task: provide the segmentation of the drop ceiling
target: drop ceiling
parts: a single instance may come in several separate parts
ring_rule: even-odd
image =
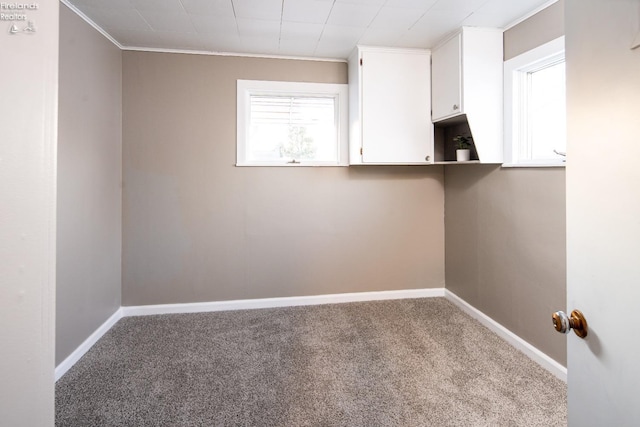
[[[548,0],[62,0],[69,6],[108,36],[123,49],[136,50],[199,51],[205,53],[237,53],[242,54],[345,59],[357,44],[366,45],[417,48],[432,48],[438,41],[461,26],[483,26],[503,28],[536,10],[553,2]]]

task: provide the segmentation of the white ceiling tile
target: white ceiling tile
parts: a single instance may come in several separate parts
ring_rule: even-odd
[[[187,33],[195,33],[196,31],[194,26],[186,12],[178,13],[170,13],[150,11],[140,11],[140,12],[147,23],[156,31]]]
[[[321,41],[316,48],[314,52],[314,57],[326,58],[347,59],[348,57],[354,49],[356,45],[347,45],[339,43],[323,42]]]
[[[125,46],[167,49],[203,50],[204,47],[201,36],[195,33],[183,33],[167,32],[149,31],[127,30],[118,30],[116,39]]]
[[[136,9],[143,11],[149,11],[157,13],[163,12],[172,13],[184,13],[185,11],[181,4],[180,0],[131,0]]]
[[[462,21],[470,14],[466,12],[458,10],[452,10],[450,11],[430,11],[425,15],[406,33],[399,39],[398,43],[404,47],[431,48],[438,44],[445,37],[460,28]]]
[[[524,0],[516,2],[511,0],[489,0],[464,21],[463,25],[476,26],[485,26],[502,28],[513,22],[520,17],[525,15],[546,2],[546,0]]]
[[[282,15],[283,0],[233,0],[233,4],[236,17],[243,18],[269,20],[280,20]]]
[[[319,41],[314,55],[322,57],[341,58],[346,58],[353,49],[366,30],[365,28],[340,26],[327,24],[324,28],[323,32]]]
[[[125,46],[264,54],[275,54],[345,58],[351,53],[357,43],[389,46],[430,48],[462,25],[503,27],[543,4],[546,0],[277,0],[68,0],[75,6]]]
[[[488,1],[486,0],[440,0],[432,6],[430,10],[435,11],[457,11],[470,13],[476,10]]]
[[[396,43],[396,46],[408,48],[431,48],[440,37],[440,34],[437,32],[411,30],[400,37]]]
[[[348,3],[366,5],[371,5],[382,6],[385,2],[385,0],[336,0],[336,3]]]
[[[271,21],[252,19],[246,19],[238,18],[237,20],[238,28],[241,39],[245,37],[256,37],[279,38],[280,34],[280,21]]]
[[[432,7],[438,0],[387,0],[384,6],[391,7],[417,9],[421,10],[426,11]]]
[[[422,22],[420,26],[416,25],[409,31],[402,36],[398,41],[398,45],[405,47],[426,48],[433,48],[438,42],[449,34],[459,29],[460,25],[459,21],[455,20],[444,20],[439,21],[431,17],[428,21]]]
[[[189,15],[192,22],[197,32],[205,34],[224,34],[228,33],[237,35],[238,31],[236,20],[232,18],[204,15]]]
[[[163,32],[157,32],[161,40],[165,40],[165,44],[172,44],[171,48],[178,49],[187,49],[200,50],[204,48],[203,39],[200,34],[194,33],[185,33]]]
[[[92,19],[93,22],[105,30],[109,28],[136,29],[144,31],[148,31],[152,30],[150,26],[147,23],[135,9],[113,9],[96,9],[92,7],[83,6],[82,12]]]
[[[192,15],[210,15],[231,18],[235,17],[231,0],[180,0],[186,12]]]
[[[153,31],[146,31],[118,28],[109,29],[109,34],[121,44],[124,46],[137,47],[149,47],[149,43],[153,42],[155,34]]]
[[[374,28],[370,28],[366,30],[366,31],[358,41],[358,44],[374,46],[394,46],[398,41],[406,32],[406,30],[394,30]]]
[[[242,45],[239,36],[236,34],[217,34],[212,36],[207,36],[204,45],[207,50],[217,52],[241,52]]]
[[[324,28],[325,27],[321,24],[301,23],[282,21],[280,38],[297,39],[297,38],[305,40],[313,40],[318,41]]]
[[[381,8],[379,12],[370,25],[370,28],[389,29],[398,30],[396,29],[407,30],[420,19],[423,14],[422,10],[403,8],[393,8],[385,6]]]
[[[130,0],[112,0],[108,1],[100,0],[76,0],[71,3],[79,9],[83,11],[83,6],[86,6],[98,9],[122,10],[123,9],[134,9],[134,6]]]
[[[281,38],[279,46],[279,53],[283,55],[298,56],[313,56],[315,50],[317,45],[317,40],[315,41],[310,40],[306,39],[295,38],[291,39],[285,38]]]
[[[268,37],[252,36],[240,36],[241,48],[241,52],[260,54],[278,54],[279,48],[279,40],[277,36],[272,38]]]
[[[365,28],[354,27],[333,25],[328,24],[324,26],[320,41],[328,43],[337,43],[350,44],[354,47],[356,42],[360,39],[366,30]]]
[[[333,6],[333,2],[324,0],[284,0],[283,20],[294,22],[300,22],[324,24],[326,21]]]
[[[461,26],[461,23],[472,13],[460,10],[452,10],[450,11],[430,11],[419,20],[415,24],[411,29],[427,29],[431,32],[443,31],[452,27]]]
[[[114,11],[107,11],[103,12],[105,19],[109,22],[113,22],[121,28],[138,29],[150,30],[151,28],[147,22],[145,21],[137,10],[129,9],[130,10]]]
[[[366,28],[371,22],[382,6],[376,5],[357,4],[347,3],[336,3],[334,5],[326,24],[359,27]]]

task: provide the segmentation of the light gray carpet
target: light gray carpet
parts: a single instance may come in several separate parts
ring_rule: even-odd
[[[434,298],[226,312],[122,318],[56,385],[56,426],[553,426],[566,425],[566,385],[561,382],[444,299]]]

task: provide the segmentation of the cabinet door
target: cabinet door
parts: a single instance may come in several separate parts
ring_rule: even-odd
[[[461,44],[461,39],[462,35],[460,33],[432,52],[432,118],[434,122],[440,119],[462,113],[463,111],[461,81],[462,83]]]
[[[432,125],[430,119],[430,55],[425,53],[417,54],[413,53],[384,51],[362,51],[362,163],[429,163],[433,162]]]

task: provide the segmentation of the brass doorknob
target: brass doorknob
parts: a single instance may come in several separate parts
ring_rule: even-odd
[[[573,310],[570,317],[562,311],[553,312],[552,318],[554,327],[560,333],[568,334],[572,328],[577,336],[584,339],[588,333],[588,324],[583,314],[578,310]]]

